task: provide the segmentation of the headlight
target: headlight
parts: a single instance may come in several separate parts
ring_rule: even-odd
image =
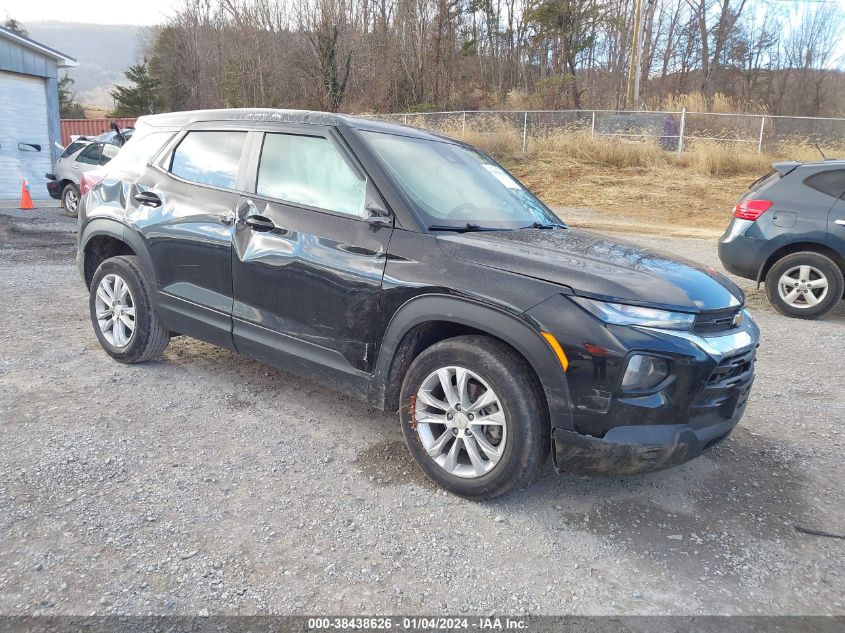
[[[664,310],[596,300],[571,295],[570,298],[583,308],[604,322],[610,324],[649,327],[678,330],[690,330],[694,322],[695,318],[693,314],[675,312]]]

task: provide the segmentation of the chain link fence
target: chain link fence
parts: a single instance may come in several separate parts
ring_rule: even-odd
[[[533,140],[561,133],[582,133],[630,142],[656,141],[664,150],[682,152],[700,143],[711,143],[733,146],[749,152],[782,155],[790,153],[790,148],[817,145],[823,149],[842,152],[845,148],[845,119],[688,112],[584,110],[561,111],[463,111],[373,115],[377,119],[428,129],[455,136],[468,134],[493,137],[504,134],[515,135],[525,151]]]

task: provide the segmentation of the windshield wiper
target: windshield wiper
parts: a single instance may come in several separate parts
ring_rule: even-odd
[[[568,228],[565,224],[547,223],[543,223],[534,221],[530,226],[522,227],[520,228],[525,229],[547,229],[564,228]]]
[[[426,228],[432,231],[452,231],[461,233],[468,232],[500,231],[505,231],[510,229],[491,227],[484,227],[477,224],[468,223],[459,226],[447,225],[431,225]]]

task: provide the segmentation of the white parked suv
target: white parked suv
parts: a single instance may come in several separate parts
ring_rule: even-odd
[[[49,195],[55,199],[60,199],[67,214],[74,217],[77,215],[80,192],[80,186],[82,175],[86,172],[100,167],[108,163],[120,151],[120,147],[108,142],[95,142],[80,139],[73,142],[66,148],[57,161],[53,173],[46,175],[48,179],[47,187]]]

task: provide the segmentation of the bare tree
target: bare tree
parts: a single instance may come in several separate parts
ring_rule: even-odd
[[[186,0],[171,20],[152,30],[146,51],[150,72],[159,87],[162,109],[237,106],[277,106],[376,111],[501,107],[511,96],[542,107],[620,107],[631,55],[634,0]],[[765,107],[772,113],[835,114],[845,83],[840,61],[834,58],[842,28],[842,9],[831,3],[810,3],[788,16],[788,9],[773,0],[643,0],[644,31],[641,82],[643,97],[652,102],[699,89],[711,102],[718,93],[754,108]]]

